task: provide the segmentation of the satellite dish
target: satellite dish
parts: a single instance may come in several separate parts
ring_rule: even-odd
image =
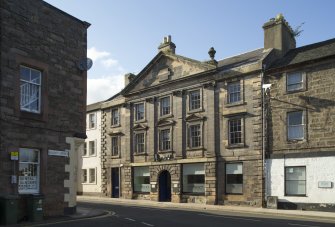
[[[78,68],[82,71],[87,71],[92,67],[93,63],[92,59],[88,58],[83,58],[85,59],[81,59],[78,63]]]

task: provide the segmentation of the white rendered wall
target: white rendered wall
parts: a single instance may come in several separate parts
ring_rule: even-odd
[[[85,194],[85,193],[100,194],[101,192],[101,111],[97,109],[96,113],[96,127],[93,129],[86,128],[86,132],[87,138],[85,142],[87,145],[87,155],[85,156],[81,155],[84,153],[79,154],[78,159],[78,192]],[[87,175],[89,175],[89,168],[96,168],[96,183],[82,183],[82,169],[87,169]],[[96,142],[96,156],[89,156],[89,141],[93,140],[97,141]],[[95,112],[90,112],[86,114],[86,118],[87,126],[89,120],[88,115]]]
[[[309,203],[330,203],[335,204],[335,190],[334,186],[335,178],[335,157],[315,157],[311,158],[297,158],[275,159],[270,159],[266,160],[267,167],[266,186],[267,196],[278,196],[279,202]],[[294,196],[285,196],[285,181],[284,177],[285,173],[285,168],[291,166],[306,166],[306,197]],[[332,188],[318,188],[318,181],[332,181]]]

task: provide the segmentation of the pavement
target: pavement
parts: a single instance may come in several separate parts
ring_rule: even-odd
[[[240,206],[216,205],[211,205],[191,203],[182,203],[160,202],[144,200],[133,200],[118,198],[113,198],[90,196],[77,196],[77,201],[79,202],[100,203],[120,205],[147,206],[152,207],[169,208],[189,210],[196,210],[221,211],[223,212],[240,214],[240,213],[252,215],[262,215],[271,216],[271,218],[279,218],[298,219],[318,221],[325,221],[335,223],[335,212],[312,211],[298,210],[288,210],[276,209],[260,208]]]
[[[335,223],[335,212],[308,211],[298,210],[285,210],[261,208],[246,207],[240,206],[216,205],[211,205],[191,203],[179,203],[161,202],[142,200],[133,200],[118,198],[112,198],[92,196],[77,196],[78,205],[76,214],[58,217],[47,218],[39,222],[22,222],[19,224],[11,226],[43,226],[48,224],[63,223],[70,222],[82,219],[87,219],[98,218],[112,214],[112,212],[104,210],[85,207],[80,203],[88,203],[124,205],[165,208],[167,209],[171,208],[176,209],[200,211],[206,210],[209,211],[220,211],[229,213],[230,215],[236,213],[236,215],[243,213],[248,216],[252,215],[275,218],[296,219],[307,220],[321,222]]]

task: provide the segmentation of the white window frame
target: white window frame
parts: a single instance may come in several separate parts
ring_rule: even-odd
[[[143,121],[145,120],[146,108],[145,102],[138,102],[140,103],[135,103],[134,106],[134,121],[137,122]],[[141,118],[139,118],[139,112],[140,114],[138,107],[141,105],[143,105],[143,117]]]
[[[171,98],[172,100],[171,96],[163,96],[165,97],[161,97],[159,101],[160,107],[160,115],[161,117],[166,116],[167,116],[171,115],[172,111],[172,105],[171,105],[172,103]],[[167,107],[163,105],[165,103],[164,100],[168,100],[168,104],[169,104]],[[165,110],[168,109],[168,111]]]
[[[301,91],[302,90],[305,88],[305,73],[301,72],[291,72],[286,74],[286,91],[289,92]],[[302,79],[298,82],[292,83],[289,84],[290,77],[294,77],[292,76],[300,76],[301,78]],[[299,85],[301,86],[298,86]]]
[[[305,120],[304,111],[300,110],[296,111],[288,112],[287,115],[287,139],[288,141],[297,140],[304,140],[305,138]],[[290,115],[295,113],[301,113],[301,124],[293,125],[290,122]],[[289,134],[293,133],[290,130],[294,129],[292,128],[297,128],[297,127],[301,128],[302,132],[302,136],[300,137],[291,137],[293,136]]]
[[[19,151],[19,169],[18,190],[19,194],[38,194],[40,191],[40,150],[36,149],[24,148],[20,148]],[[37,161],[30,160],[33,158],[33,153],[37,154]],[[36,173],[33,172],[36,171]],[[23,167],[26,166],[28,167]],[[22,167],[22,172],[21,170]]]
[[[21,65],[20,68],[20,109],[23,111],[35,113],[41,113],[41,96],[42,76],[42,71],[38,70]],[[38,104],[37,109],[33,109],[31,106],[27,108],[24,106],[37,100]],[[29,71],[29,80],[23,78],[22,70],[26,70],[28,69]],[[33,71],[38,73],[39,75],[37,79],[39,80],[35,81],[37,80],[32,80],[32,73]],[[33,88],[37,87],[37,89]],[[34,93],[34,94],[30,94],[30,93]]]
[[[172,149],[172,128],[170,127],[166,127],[168,128],[163,128],[159,129],[159,151],[165,152],[167,151],[171,151]],[[167,132],[165,131],[169,131],[169,139],[167,140],[162,140],[164,139],[163,136],[163,132]],[[165,145],[164,143],[165,141]]]
[[[236,81],[232,82],[229,82],[227,85],[227,103],[230,104],[234,103],[238,103],[242,101],[242,95],[241,91],[242,91],[241,81]],[[238,88],[236,91],[235,88],[238,87]],[[238,99],[234,99],[236,98],[237,95]]]
[[[88,116],[88,128],[91,129],[95,129],[96,127],[97,121],[97,117],[96,113],[89,113]]]
[[[114,156],[119,156],[120,154],[120,136],[111,136],[111,155]],[[117,153],[115,153],[115,148],[116,150]],[[113,143],[116,142],[116,145]]]
[[[134,133],[134,154],[145,154],[146,152],[146,132],[141,131]],[[143,134],[143,142],[139,143],[138,142],[138,136],[140,135]],[[141,145],[141,148],[143,145],[143,149],[139,149]],[[141,151],[139,153],[139,150],[143,150]]]
[[[97,175],[96,172],[96,168],[89,168],[88,171],[89,176],[88,181],[89,184],[96,184],[97,178],[96,180]],[[93,169],[94,173],[93,175],[94,177],[93,181],[92,179],[92,174],[91,173]]]
[[[193,123],[189,123],[187,126],[187,134],[188,144],[188,148],[192,149],[201,148],[203,147],[203,131],[202,126],[203,128],[203,123],[201,122],[197,122]],[[191,127],[196,127],[194,126],[199,126],[199,131],[200,135],[198,136],[199,138],[199,142],[200,142],[199,146],[194,146],[197,144],[194,144],[193,137],[191,134]]]
[[[91,140],[87,143],[89,144],[88,148],[89,146],[89,154],[87,155],[92,156],[96,156],[97,154],[97,144],[96,140]],[[93,147],[92,145],[93,142]]]
[[[111,126],[113,127],[117,126],[120,126],[120,108],[112,108],[111,111]],[[117,116],[114,116],[114,114],[116,111]],[[116,120],[117,118],[117,122]]]
[[[244,118],[242,117],[235,117],[228,119],[228,142],[229,146],[239,146],[244,145]],[[232,131],[233,129],[231,123],[235,121],[239,121],[240,122],[240,126],[241,130],[239,131]],[[237,134],[240,133],[240,142],[236,142],[232,143],[233,138],[231,137],[236,134]]]
[[[225,167],[226,171],[225,172],[225,177],[226,181],[225,188],[225,193],[228,194],[243,194],[243,163],[227,163]],[[229,178],[228,175],[242,175],[242,183],[235,183],[237,182],[231,183],[227,181],[231,180],[227,178]],[[240,191],[233,192],[234,188],[237,188],[238,186],[240,187]],[[234,167],[236,168],[231,168]]]
[[[205,164],[203,163],[194,163],[190,164],[183,164],[182,167],[183,168],[182,173],[183,173],[182,177],[183,185],[182,189],[183,193],[194,194],[204,194],[205,192],[205,186],[206,182],[205,175]],[[203,183],[197,182],[191,182],[190,184],[189,180],[191,177],[196,178],[197,176],[201,178],[203,178]]]
[[[202,109],[202,89],[200,88],[196,89],[194,89],[189,91],[188,94],[188,111],[190,112],[194,112],[201,111]],[[195,100],[192,100],[192,94],[196,92],[200,93],[199,94],[199,99]],[[195,105],[194,107],[194,102],[199,102],[196,107]],[[199,108],[198,106],[199,105]]]

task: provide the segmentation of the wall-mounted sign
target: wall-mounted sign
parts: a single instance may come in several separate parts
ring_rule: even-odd
[[[53,156],[61,156],[68,157],[69,155],[69,151],[67,150],[63,151],[53,150],[48,150],[48,155]]]
[[[11,160],[19,160],[19,152],[11,152]]]
[[[318,187],[321,188],[332,188],[332,182],[330,181],[319,181],[318,183]]]

